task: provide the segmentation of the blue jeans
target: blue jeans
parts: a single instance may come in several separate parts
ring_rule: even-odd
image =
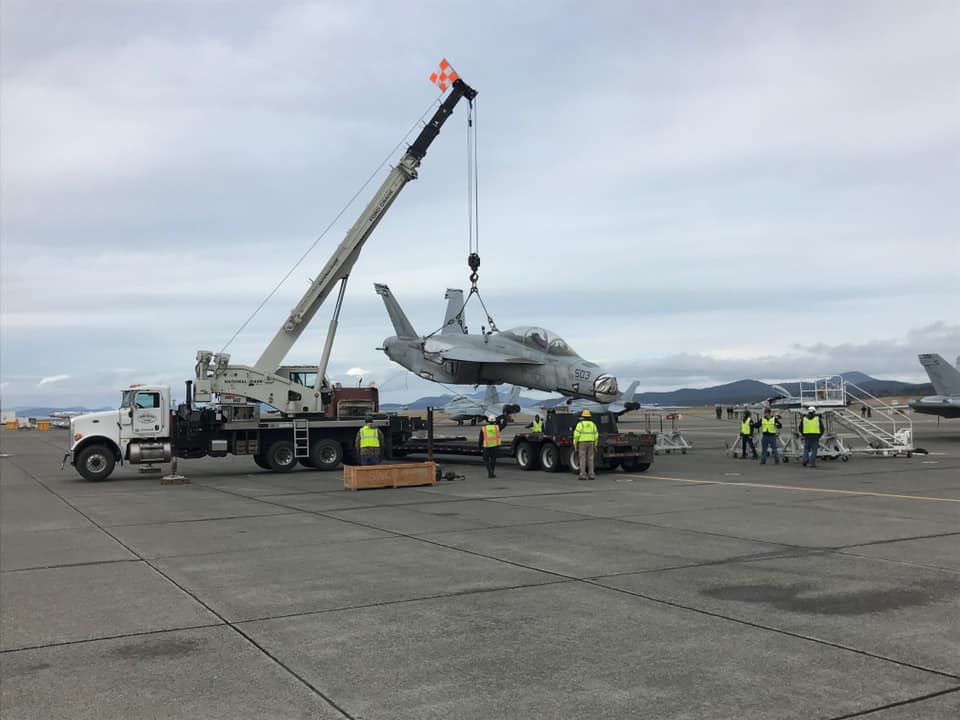
[[[819,435],[814,435],[812,436],[804,436],[803,460],[803,464],[807,464],[812,467],[816,466],[817,453],[819,442]]]
[[[362,466],[366,466],[379,465],[381,461],[380,454],[361,454],[359,457],[359,464]]]
[[[761,447],[761,463],[765,463],[768,455],[768,449],[773,457],[776,464],[780,462],[777,443],[777,435],[775,434],[764,433],[762,436]]]

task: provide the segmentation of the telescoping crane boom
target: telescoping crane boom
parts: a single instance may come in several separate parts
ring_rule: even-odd
[[[417,170],[429,147],[462,97],[472,104],[477,92],[457,77],[448,95],[408,149],[399,163],[394,167],[332,255],[253,366],[230,364],[230,354],[198,351],[195,369],[194,400],[208,403],[214,394],[230,394],[273,406],[287,415],[326,414],[332,391],[326,372],[347,280],[364,244],[406,184],[417,177]],[[339,282],[340,286],[335,310],[330,325],[320,363],[317,367],[284,367],[280,365],[307,326]]]

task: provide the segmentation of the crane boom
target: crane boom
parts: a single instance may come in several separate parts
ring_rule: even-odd
[[[471,102],[477,93],[459,78],[454,83],[450,93],[407,151],[398,165],[394,167],[331,257],[277,332],[254,366],[258,370],[270,373],[275,372],[301,334],[337,284],[348,277],[366,241],[406,184],[417,177],[417,169],[428,148],[462,96]],[[325,376],[326,366],[319,369],[321,379]]]
[[[246,402],[260,402],[279,409],[288,416],[314,416],[337,417],[339,412],[335,406],[334,391],[326,377],[326,370],[336,330],[347,279],[357,260],[364,244],[405,185],[417,177],[417,170],[429,147],[462,97],[472,103],[477,92],[459,78],[453,82],[451,91],[408,149],[399,163],[391,171],[316,278],[253,366],[231,364],[229,354],[200,350],[197,354],[193,395],[197,402],[209,402],[215,394],[246,398]],[[294,344],[338,283],[340,287],[336,307],[331,320],[320,365],[316,367],[280,366]]]

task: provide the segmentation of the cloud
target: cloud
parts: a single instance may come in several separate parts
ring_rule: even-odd
[[[362,377],[370,373],[368,371],[358,367],[353,367],[348,369],[345,374],[352,377]]]
[[[813,343],[808,345],[794,344],[785,353],[765,354],[755,350],[733,355],[725,352],[681,353],[617,364],[613,368],[622,382],[635,378],[641,382],[641,390],[686,387],[701,387],[744,379],[756,379],[766,381],[786,381],[828,376],[854,370],[883,378],[892,378],[924,382],[928,379],[917,359],[918,354],[924,352],[940,352],[950,358],[955,350],[960,348],[960,326],[939,322],[911,330],[900,338],[841,344]]]
[[[71,377],[69,374],[57,374],[59,375],[48,376],[41,379],[36,387],[40,387],[49,384],[61,382],[67,380]]]

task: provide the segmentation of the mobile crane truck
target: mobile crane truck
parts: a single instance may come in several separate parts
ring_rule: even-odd
[[[407,183],[417,178],[417,170],[428,149],[461,98],[472,104],[477,92],[456,75],[449,94],[390,173],[254,365],[231,365],[229,353],[197,352],[194,379],[186,381],[186,403],[172,408],[170,387],[134,385],[123,391],[120,409],[70,418],[70,445],[65,457],[86,480],[101,481],[109,477],[118,463],[161,463],[176,458],[222,457],[230,454],[251,456],[258,466],[277,472],[291,471],[298,463],[321,470],[332,470],[353,453],[353,440],[366,415],[376,414],[375,423],[383,431],[386,443],[383,454],[389,458],[394,447],[410,434],[409,421],[401,417],[380,415],[377,388],[342,388],[329,383],[326,373],[348,277],[367,239]],[[284,358],[337,284],[339,290],[319,366],[281,366]],[[261,404],[275,408],[279,412],[261,414]]]

